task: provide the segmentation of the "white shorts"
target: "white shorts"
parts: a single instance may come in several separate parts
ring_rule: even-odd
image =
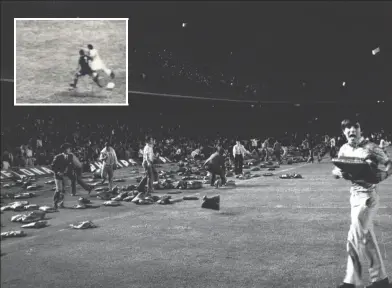
[[[94,60],[96,61],[92,61],[90,65],[91,69],[91,70],[96,71],[102,70],[106,70],[106,67],[104,63],[102,62],[104,61],[98,60]]]

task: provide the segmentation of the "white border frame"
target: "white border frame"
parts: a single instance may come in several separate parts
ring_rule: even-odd
[[[14,18],[14,80],[13,78],[14,86],[14,106],[129,106],[128,97],[129,92],[128,91],[128,81],[129,83],[128,74],[128,28],[128,24],[129,18],[82,18],[76,17],[78,18]],[[68,21],[72,20],[73,21],[78,20],[83,21],[87,20],[94,21],[121,21],[121,20],[125,21],[126,27],[126,87],[125,91],[126,95],[126,100],[125,98],[126,103],[122,104],[118,103],[90,103],[92,104],[86,103],[50,103],[26,103],[24,104],[20,103],[16,103],[16,20],[32,21],[36,20],[51,21]],[[5,78],[1,81],[6,80]]]

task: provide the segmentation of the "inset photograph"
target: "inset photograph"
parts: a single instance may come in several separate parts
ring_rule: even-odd
[[[21,106],[124,106],[128,105],[128,18],[14,18],[14,106]]]

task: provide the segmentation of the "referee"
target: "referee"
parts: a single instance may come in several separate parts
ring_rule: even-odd
[[[233,148],[233,153],[235,165],[235,175],[237,175],[242,174],[243,164],[243,162],[245,154],[251,154],[250,152],[246,150],[239,140],[238,141],[237,139],[236,144]]]

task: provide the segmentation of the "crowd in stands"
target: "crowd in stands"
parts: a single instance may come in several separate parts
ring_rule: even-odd
[[[219,146],[224,148],[229,156],[230,150],[235,145],[236,137],[218,136],[214,138],[202,136],[192,138],[170,133],[170,129],[165,133],[156,133],[152,130],[130,131],[129,125],[117,121],[115,125],[107,125],[94,122],[90,123],[65,123],[53,117],[48,117],[44,119],[31,119],[31,115],[27,115],[22,123],[15,124],[14,126],[4,127],[2,131],[2,170],[12,167],[31,167],[35,165],[49,165],[52,161],[55,154],[59,152],[59,147],[65,142],[72,143],[73,151],[85,164],[97,160],[106,141],[112,143],[119,159],[139,159],[145,143],[146,134],[152,135],[157,140],[153,151],[160,156],[166,157],[174,161],[178,161],[188,157],[207,157]],[[307,151],[321,144],[328,147],[332,137],[320,134],[310,135],[299,135],[287,132],[279,137],[272,138],[267,135],[262,135],[257,139],[242,139],[242,143],[247,150],[254,154],[259,154],[263,145],[272,148],[277,140],[281,146],[300,151]],[[379,143],[382,139],[390,141],[390,136],[385,135],[384,131],[367,136],[374,142]],[[343,136],[335,137],[336,146],[341,146],[345,141]]]
[[[155,51],[149,51],[133,49],[130,55],[130,88],[145,90],[150,92],[178,94],[196,96],[209,96],[227,98],[255,100],[260,85],[239,80],[235,75],[224,72],[220,69],[215,68],[211,65],[205,65],[201,63],[196,64],[191,62],[188,58],[183,58],[175,53],[166,49]]]

